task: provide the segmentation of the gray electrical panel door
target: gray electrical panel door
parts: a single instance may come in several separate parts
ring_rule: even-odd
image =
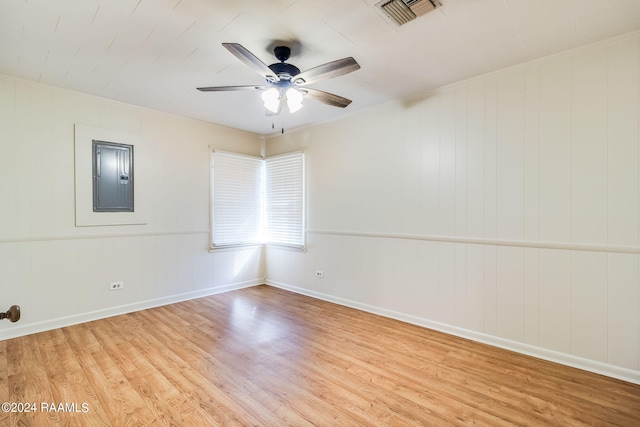
[[[133,146],[102,141],[93,140],[92,150],[93,156],[93,212],[134,212],[133,169]]]

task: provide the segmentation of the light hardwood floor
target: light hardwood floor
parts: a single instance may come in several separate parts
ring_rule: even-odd
[[[0,425],[146,426],[155,425],[197,426],[222,425],[251,425],[396,426],[501,425],[605,425],[640,426],[640,386],[536,359],[266,286],[259,286],[0,342],[0,402],[36,403],[37,412],[0,412]],[[42,403],[65,405],[76,412],[43,412]]]

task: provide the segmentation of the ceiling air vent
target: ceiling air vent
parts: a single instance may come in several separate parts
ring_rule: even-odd
[[[403,25],[418,17],[423,15],[435,9],[437,1],[425,0],[384,0],[376,5],[397,25]]]

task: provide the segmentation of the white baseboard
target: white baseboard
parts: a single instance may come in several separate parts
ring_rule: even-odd
[[[53,319],[45,321],[22,325],[18,323],[13,327],[0,331],[0,341],[50,330],[128,313],[165,305],[217,294],[258,285],[265,283],[264,279],[256,279],[254,280],[246,281],[195,291],[149,300],[83,313]]]
[[[640,385],[640,372],[555,351],[461,328],[383,308],[306,289],[271,280],[265,280],[268,285],[315,298],[364,311],[424,327],[508,350],[545,360],[618,379]]]

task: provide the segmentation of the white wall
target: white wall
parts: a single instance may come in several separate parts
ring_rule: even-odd
[[[0,310],[5,310],[13,303],[21,306],[22,318],[18,323],[0,322],[0,339],[231,289],[263,282],[264,264],[262,251],[258,249],[209,253],[209,147],[256,155],[260,153],[262,140],[256,135],[0,75]],[[134,226],[74,227],[74,127],[75,123],[137,134],[148,144],[150,159],[137,159],[152,165],[147,172],[147,224]],[[108,291],[108,282],[124,280],[124,290]]]
[[[267,155],[298,149],[306,149],[308,189],[308,251],[304,253],[269,247],[266,255],[268,283],[532,354],[640,383],[639,201],[639,36],[634,34],[543,59],[443,88],[407,102],[393,103],[352,115],[346,119],[268,139]],[[323,279],[315,278],[315,270],[325,270]]]
[[[267,144],[267,155],[305,148],[308,162],[308,251],[304,253],[269,247],[265,253],[268,283],[640,383],[639,88],[639,38],[636,34],[544,59],[434,91],[416,99],[380,106],[335,122],[273,138]],[[19,303],[23,317],[19,323],[0,322],[0,339],[259,283],[266,273],[261,250],[209,252],[209,147],[258,155],[262,141],[255,135],[0,75],[0,310]],[[149,224],[142,226],[74,227],[74,127],[75,123],[139,134],[153,145]],[[109,281],[124,280],[123,291],[107,291]],[[325,271],[324,279],[314,278],[318,269]]]

